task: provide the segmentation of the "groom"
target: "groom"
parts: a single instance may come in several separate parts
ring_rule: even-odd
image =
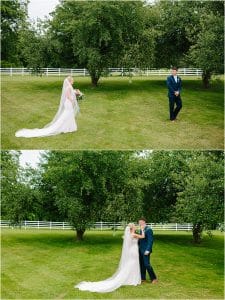
[[[145,234],[145,238],[141,239],[140,238],[138,242],[139,246],[139,257],[141,272],[141,276],[142,282],[146,282],[146,270],[147,270],[150,277],[152,283],[154,284],[158,282],[156,275],[150,263],[150,256],[152,252],[153,240],[153,233],[152,229],[147,226],[146,223],[146,219],[144,218],[140,218],[139,220],[139,224]],[[142,233],[141,231],[140,234]]]
[[[167,77],[167,85],[168,89],[169,105],[170,115],[170,119],[172,122],[176,121],[177,116],[182,107],[182,102],[180,94],[181,92],[181,83],[182,85],[181,79],[177,74],[178,68],[176,67],[172,67],[171,73],[173,73],[171,75]],[[175,105],[176,103],[176,107],[174,110]]]

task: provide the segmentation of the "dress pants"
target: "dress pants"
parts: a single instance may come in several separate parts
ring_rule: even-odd
[[[170,115],[170,119],[171,121],[176,119],[177,116],[182,107],[182,101],[180,95],[178,96],[173,95],[175,96],[169,96],[169,105]],[[176,105],[176,107],[174,106]],[[175,110],[174,108],[175,107]]]
[[[146,255],[145,255],[139,251],[140,266],[141,270],[141,278],[142,280],[146,280],[146,269],[150,277],[151,281],[152,281],[157,278],[155,273],[150,263],[150,254]]]

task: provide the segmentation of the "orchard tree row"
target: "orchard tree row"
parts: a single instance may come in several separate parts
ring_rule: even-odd
[[[28,20],[27,11],[28,0],[1,1],[2,29],[2,67],[13,66],[22,66],[30,68],[37,72],[44,67],[88,68],[91,78],[92,84],[96,86],[100,77],[110,67],[168,68],[172,65],[177,65],[181,67],[197,67],[203,70],[202,80],[205,87],[209,87],[210,79],[213,73],[223,73],[224,27],[224,1],[156,1],[152,3],[141,1],[71,1],[61,0],[59,4],[51,14],[51,18],[44,20],[40,20],[35,24]]]
[[[193,237],[195,242],[200,242],[202,231],[215,229],[224,220],[223,151],[142,151],[138,152],[132,151],[50,151],[44,152],[37,168],[21,168],[19,162],[20,152],[10,151],[2,151],[2,219],[8,219],[14,224],[19,224],[24,220],[68,221],[76,231],[78,240],[82,240],[85,232],[95,221],[126,222],[135,222],[140,216],[145,216],[149,222],[189,222],[193,224]]]

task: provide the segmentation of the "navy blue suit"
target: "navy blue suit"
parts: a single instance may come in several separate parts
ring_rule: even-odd
[[[139,255],[141,274],[141,278],[142,280],[146,280],[146,270],[147,270],[151,280],[157,279],[156,278],[156,276],[152,267],[150,263],[150,254],[152,253],[153,241],[153,233],[152,229],[147,226],[144,228],[145,238],[143,239],[139,239],[138,243],[139,245]],[[144,255],[145,251],[147,251],[150,253],[146,255]]]
[[[171,75],[167,77],[167,84],[168,90],[169,104],[170,116],[170,120],[175,120],[178,114],[182,107],[182,101],[180,96],[182,85],[182,81],[180,77],[178,75],[177,78],[177,83],[175,80],[173,75]],[[180,92],[179,93],[179,95],[177,96],[173,93],[176,91]],[[174,109],[175,104],[176,104],[176,108]]]

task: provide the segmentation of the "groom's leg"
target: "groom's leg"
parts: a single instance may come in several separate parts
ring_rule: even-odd
[[[151,280],[152,281],[156,279],[157,279],[156,275],[150,263],[150,255],[144,255],[144,265],[147,270]]]
[[[182,101],[179,95],[178,98],[177,96],[175,100],[176,104],[176,109],[174,111],[174,117],[176,118],[178,114],[182,107]]]
[[[170,119],[171,121],[175,119],[174,112],[174,108],[175,102],[174,97],[169,97],[169,105]]]
[[[139,259],[140,263],[141,277],[142,280],[146,280],[146,269],[144,265],[143,253],[142,255],[140,251],[139,253]]]

